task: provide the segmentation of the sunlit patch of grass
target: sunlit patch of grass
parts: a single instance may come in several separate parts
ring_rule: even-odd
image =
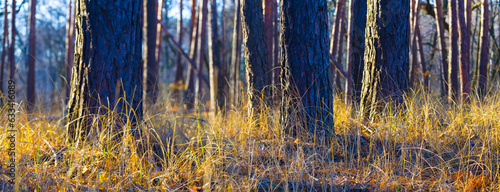
[[[140,125],[143,134],[140,141],[130,134],[129,114],[125,119],[118,121],[118,116],[111,111],[96,118],[93,134],[84,142],[77,146],[66,143],[64,122],[57,119],[45,118],[48,114],[41,113],[26,115],[22,109],[17,115],[16,124],[19,130],[17,146],[17,158],[19,169],[19,182],[22,190],[62,191],[71,190],[147,191],[151,190],[174,191],[199,190],[208,187],[215,191],[235,191],[252,189],[266,191],[300,190],[311,191],[363,189],[382,191],[413,191],[421,189],[432,191],[494,191],[500,189],[500,117],[500,93],[493,94],[481,101],[473,97],[470,105],[451,105],[434,96],[418,91],[405,98],[402,108],[387,104],[374,122],[361,119],[356,105],[346,106],[341,98],[335,96],[333,113],[337,140],[328,146],[317,143],[307,132],[297,138],[286,134],[281,128],[279,107],[261,105],[253,119],[249,118],[244,98],[239,100],[238,105],[214,116],[201,105],[202,111],[182,111],[182,105],[168,96],[159,98],[159,102],[144,114],[144,123]],[[1,190],[8,190],[13,188],[7,181],[6,169],[2,169]],[[115,122],[121,122],[121,139],[116,139]],[[2,132],[1,138],[3,143],[0,148],[5,153],[7,132]],[[6,112],[2,111],[0,124],[3,128],[7,123]],[[0,155],[0,161],[5,162],[7,157]]]

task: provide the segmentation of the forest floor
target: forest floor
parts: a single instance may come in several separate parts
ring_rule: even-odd
[[[119,140],[113,138],[113,112],[95,119],[101,126],[84,141],[70,145],[66,142],[64,123],[57,118],[45,118],[51,114],[61,114],[40,108],[36,114],[26,115],[22,109],[16,115],[17,140],[15,144],[17,176],[17,186],[9,183],[8,155],[9,141],[7,132],[3,131],[1,136],[3,144],[0,148],[5,155],[0,156],[2,164],[0,175],[0,191],[9,191],[17,187],[23,191],[196,191],[204,189],[215,191],[445,191],[500,191],[500,92],[479,102],[473,99],[470,105],[463,107],[452,104],[444,104],[440,98],[418,93],[405,101],[404,108],[396,108],[388,103],[379,118],[371,122],[362,121],[356,111],[339,99],[335,100],[334,108],[336,139],[328,145],[304,131],[298,138],[285,133],[280,125],[278,108],[261,107],[259,115],[252,120],[248,119],[246,108],[228,109],[225,115],[219,114],[211,118],[209,113],[181,113],[174,103],[164,98],[145,117],[143,143],[139,144],[127,133]],[[7,127],[7,108],[1,110],[0,126]],[[149,150],[145,153],[137,152],[144,148]],[[131,128],[124,125],[125,133]]]

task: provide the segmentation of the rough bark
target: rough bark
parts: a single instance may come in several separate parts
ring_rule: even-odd
[[[349,12],[348,38],[347,43],[348,48],[347,59],[347,76],[352,76],[347,78],[352,78],[352,85],[350,86],[348,81],[346,81],[346,102],[349,102],[350,98],[353,98],[353,101],[359,102],[360,97],[361,93],[364,64],[365,36],[367,5],[367,0],[352,0]]]
[[[200,106],[201,102],[201,98],[203,71],[203,64],[205,57],[205,50],[207,35],[206,31],[207,25],[207,18],[208,10],[207,6],[208,4],[208,0],[201,0],[199,5],[199,14],[200,12],[198,19],[198,31],[199,35],[198,36],[197,65],[198,71],[196,75],[195,82],[195,104],[196,106]]]
[[[241,42],[242,38],[241,29],[241,10],[240,12],[241,7],[240,0],[235,0],[236,5],[235,6],[234,22],[232,50],[232,59],[229,79],[230,83],[230,99],[232,105],[236,105],[238,100],[239,80],[240,67],[241,57]]]
[[[142,55],[142,44],[143,34],[141,20],[143,13],[143,0],[125,0],[118,3],[104,0],[90,1],[76,0],[76,40],[75,59],[71,82],[71,91],[69,103],[67,132],[69,141],[76,141],[88,134],[91,129],[92,117],[109,112],[107,109],[113,109],[123,121],[128,116],[128,122],[135,137],[139,136],[135,125],[142,117]],[[120,129],[126,126],[117,123],[114,129]]]
[[[2,50],[1,60],[0,77],[0,92],[3,93],[4,93],[4,86],[3,88],[4,80],[5,75],[4,77],[5,71],[4,73],[5,65],[5,60],[8,50],[7,43],[9,35],[8,26],[8,3],[7,5],[8,0],[5,0],[4,5],[4,29],[3,33]],[[0,103],[1,104],[3,104],[4,103]]]
[[[30,8],[29,19],[29,23],[28,56],[27,63],[28,67],[27,96],[27,106],[28,112],[33,112],[36,102],[35,78],[35,69],[36,47],[36,8],[37,0],[30,0],[29,4]]]
[[[435,8],[437,14],[435,14],[436,18],[437,29],[439,40],[439,45],[441,56],[441,63],[440,67],[441,71],[440,77],[441,83],[441,97],[443,98],[447,98],[448,96],[448,72],[448,62],[447,58],[448,58],[446,47],[445,37],[444,20],[442,1],[443,0],[435,0],[435,4],[436,4]]]
[[[15,47],[16,27],[15,25],[16,21],[16,0],[12,0],[11,11],[11,28],[10,39],[11,37],[10,43],[9,60],[9,64],[10,68],[9,75],[10,80],[15,80],[15,57],[14,53],[15,51]]]
[[[450,26],[451,30],[449,30],[450,34],[450,47],[448,73],[448,97],[451,103],[457,100],[456,94],[459,89],[458,84],[458,69],[459,61],[458,54],[459,56],[458,37],[457,4],[456,0],[448,0],[449,4],[448,6],[449,10],[448,13],[450,14],[451,22]]]
[[[173,91],[174,98],[178,101],[180,101],[181,95],[181,93],[179,87],[180,86],[184,84],[183,79],[183,74],[184,68],[182,64],[182,55],[179,53],[177,57],[176,64],[175,81],[175,85],[176,85]],[[183,28],[183,0],[180,0],[179,10],[179,17],[177,23],[177,30],[178,42],[181,46],[183,42],[183,33],[184,35]]]
[[[157,23],[158,23],[157,16],[158,8],[157,4],[157,0],[144,0],[145,6],[145,20],[144,24],[145,32],[145,38],[146,46],[144,47],[145,51],[144,63],[145,65],[144,70],[145,68],[145,91],[143,94],[145,98],[145,102],[149,105],[146,106],[152,106],[156,101],[158,94],[158,87],[157,83],[158,79],[158,64],[156,60],[156,55]]]
[[[464,4],[468,1],[457,0],[458,6],[458,22],[460,30],[459,31],[460,46],[459,57],[460,87],[460,100],[462,103],[467,101],[470,93],[469,67],[470,63],[469,62],[470,56],[469,58],[470,52],[470,40],[469,36],[470,32],[470,27],[467,23],[468,18],[466,18],[467,10],[465,10],[465,6]]]
[[[262,5],[262,0],[242,0],[241,10],[242,18],[243,43],[244,47],[247,86],[247,92],[249,105],[248,106],[250,116],[252,116],[260,104],[262,102],[267,103],[266,101],[270,95],[270,85],[272,76],[269,75],[271,69],[268,63],[269,59],[267,52],[266,35],[264,28]]]
[[[69,100],[70,92],[71,71],[72,65],[73,67],[74,51],[74,45],[75,21],[75,14],[74,7],[72,7],[72,4],[73,0],[68,0],[67,5],[68,9],[67,18],[66,28],[65,53],[65,57],[66,63],[65,67],[66,89],[66,96],[65,101]]]
[[[333,110],[333,101],[330,76],[331,76],[328,45],[327,10],[326,0],[304,0],[300,1],[292,0],[280,0],[281,22],[280,28],[281,30],[281,58],[283,98],[282,105],[282,115],[281,120],[286,129],[293,134],[297,133],[296,127],[300,125],[301,120],[305,127],[313,135],[321,140],[330,140],[335,133],[332,114]],[[299,107],[299,112],[295,111],[297,103]],[[293,117],[292,112],[296,112],[297,116]]]
[[[224,102],[223,98],[218,94],[219,76],[219,71],[221,63],[221,57],[220,44],[218,40],[219,32],[218,34],[217,15],[217,9],[216,0],[210,0],[209,19],[209,25],[210,23],[209,29],[208,40],[209,52],[208,50],[209,58],[209,66],[210,90],[210,109],[214,111],[212,114],[216,115],[218,103]]]
[[[365,118],[369,114],[369,118],[373,120],[380,110],[381,103],[392,101],[398,104],[402,103],[404,95],[408,88],[409,58],[409,37],[410,27],[409,20],[410,8],[409,1],[391,0],[367,0],[367,10],[365,61],[363,77],[363,84],[361,96],[361,104],[360,109]]]
[[[490,30],[489,23],[489,0],[483,0],[481,8],[481,21],[480,46],[479,68],[478,83],[477,92],[481,99],[486,95],[487,91],[488,79],[488,74],[489,52],[489,28]]]

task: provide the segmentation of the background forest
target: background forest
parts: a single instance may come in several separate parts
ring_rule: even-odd
[[[0,81],[1,103],[0,120],[3,155],[0,159],[0,191],[244,191],[499,191],[500,184],[500,2],[496,0],[196,0],[124,0],[120,1],[44,0],[0,0],[0,54]],[[11,158],[15,159],[15,173],[9,168]],[[15,129],[15,140],[10,134]]]

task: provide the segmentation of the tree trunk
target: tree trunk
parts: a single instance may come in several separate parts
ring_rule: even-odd
[[[157,7],[157,19],[156,36],[155,41],[156,39],[155,52],[155,58],[157,70],[156,72],[157,82],[159,76],[158,74],[160,66],[160,61],[162,49],[163,35],[161,27],[162,22],[164,22],[163,19],[163,7],[165,4],[165,0],[161,0],[160,2],[161,2]],[[157,85],[155,85],[158,92],[160,91],[158,87],[158,83],[155,84]],[[165,23],[169,23],[167,22],[165,21]]]
[[[29,5],[30,5],[29,24],[29,29],[28,52],[28,70],[27,93],[27,108],[28,112],[33,112],[35,105],[36,101],[35,78],[35,69],[36,47],[36,8],[37,0],[30,0]]]
[[[265,38],[267,34],[264,28],[262,5],[262,0],[242,0],[241,10],[242,18],[243,43],[244,47],[245,63],[246,70],[248,102],[249,102],[248,108],[251,118],[260,104],[260,102],[267,103],[266,101],[270,95],[270,85],[272,76],[268,75],[271,70],[270,65],[266,62],[269,62],[268,49]]]
[[[190,23],[191,33],[189,57],[194,61],[196,61],[196,57],[197,53],[196,52],[198,44],[198,24],[197,26],[198,20],[198,16],[196,8],[196,0],[192,0],[191,3],[191,19]],[[188,109],[192,109],[194,106],[194,99],[195,95],[194,94],[195,72],[191,66],[189,64],[188,68],[187,77],[186,83],[187,82],[185,93],[184,95],[186,107]]]
[[[145,65],[144,70],[145,68],[145,91],[144,95],[146,104],[145,109],[149,108],[155,104],[158,93],[158,87],[157,83],[158,79],[158,67],[156,59],[156,54],[157,22],[157,11],[158,13],[157,4],[157,0],[144,0],[145,6],[145,32],[146,36],[145,37],[146,46],[144,47],[145,51],[144,63]]]
[[[131,126],[132,133],[136,138],[140,135],[135,128],[136,124],[142,117],[142,75],[142,43],[143,33],[141,23],[143,0],[125,0],[118,4],[112,1],[99,0],[95,2],[76,0],[76,35],[75,66],[72,74],[71,87],[71,93],[69,103],[69,117],[67,131],[69,141],[76,141],[88,134],[93,126],[91,119],[94,115],[99,115],[109,112],[105,109],[114,109],[116,114],[121,114],[116,118],[121,118]],[[115,129],[126,127],[118,124]]]
[[[418,61],[417,52],[417,48],[416,31],[416,27],[418,24],[418,7],[416,3],[416,0],[411,0],[411,7],[410,11],[411,11],[410,17],[411,31],[410,36],[411,34],[411,61],[409,77],[410,82],[409,83],[412,88],[414,88],[417,83],[416,79],[417,77],[417,65]]]
[[[294,129],[301,124],[291,124],[298,120],[303,122],[304,127],[314,136],[327,141],[335,135],[332,112],[333,112],[333,102],[331,81],[330,77],[331,73],[329,66],[329,51],[328,47],[327,8],[326,0],[304,0],[300,1],[292,0],[280,0],[281,20],[281,57],[283,96],[282,109],[282,124],[293,134],[297,134],[298,130]],[[300,106],[297,118],[290,115],[297,109],[297,102]]]
[[[417,25],[415,30],[417,41],[419,58],[420,62],[420,66],[422,70],[423,82],[423,86],[424,90],[428,90],[429,82],[428,77],[429,75],[426,63],[423,46],[422,42],[422,38],[420,33],[420,29],[419,25]]]
[[[460,47],[459,55],[460,59],[459,61],[460,83],[460,100],[462,103],[467,102],[470,92],[469,69],[470,38],[469,37],[470,32],[470,28],[467,24],[467,19],[464,14],[468,14],[464,7],[466,2],[461,0],[456,0],[458,4],[458,22],[460,30],[459,29]]]
[[[349,11],[349,24],[347,46],[347,72],[348,78],[352,78],[352,85],[349,85],[349,81],[346,81],[346,102],[350,103],[352,97],[354,101],[359,102],[360,97],[361,93],[364,64],[365,36],[367,5],[367,0],[351,0],[351,3]]]
[[[345,6],[344,6],[342,11],[340,24],[339,28],[338,41],[338,49],[336,54],[334,52],[334,56],[335,54],[336,56],[338,64],[341,66],[342,64],[343,48],[344,36],[346,28],[345,27],[346,23],[345,10]],[[335,86],[339,94],[342,93],[341,80],[341,76],[339,70],[336,70],[336,73]]]
[[[201,98],[203,69],[203,64],[205,57],[205,50],[207,35],[206,31],[207,25],[207,18],[208,10],[207,6],[208,4],[208,0],[201,0],[199,5],[199,12],[200,14],[198,18],[198,45],[197,56],[198,54],[197,61],[197,65],[198,70],[196,79],[195,80],[195,105],[200,107],[202,98]]]
[[[4,9],[4,29],[3,33],[2,50],[1,60],[0,77],[0,92],[2,93],[6,93],[3,91],[5,91],[3,87],[4,81],[4,77],[5,71],[4,73],[5,65],[5,59],[8,51],[7,44],[9,34],[8,27],[8,4],[7,6],[8,0],[5,0]],[[3,104],[3,100],[0,100],[1,103],[0,104]]]
[[[337,54],[337,50],[342,48],[340,47],[339,49],[339,38],[341,38],[340,31],[342,30],[339,28],[343,27],[341,23],[342,23],[343,14],[346,0],[338,0],[337,3],[336,8],[336,12],[334,24],[332,31],[330,42],[330,46],[329,51],[332,56],[334,56],[335,62],[339,63],[340,58],[338,58]],[[334,65],[330,65],[330,69],[332,73],[336,71],[336,69]],[[340,76],[336,76],[337,79]]]
[[[241,7],[240,0],[235,0],[236,6],[235,4],[234,25],[233,35],[232,56],[232,60],[229,79],[231,84],[230,86],[230,90],[231,104],[236,106],[238,101],[239,79],[241,55],[241,10],[240,12]]]
[[[66,92],[66,96],[65,101],[69,101],[70,92],[71,70],[73,65],[74,53],[74,45],[75,21],[75,12],[73,7],[72,6],[72,0],[68,0],[67,6],[68,6],[67,22],[66,27],[65,55],[66,65],[65,64]]]
[[[374,119],[376,114],[380,111],[380,101],[386,102],[393,101],[397,104],[402,103],[404,95],[408,88],[409,58],[409,38],[410,26],[409,21],[410,8],[409,1],[391,0],[368,0],[368,5],[366,34],[365,63],[363,77],[363,86],[361,96],[361,104],[360,108],[363,115],[369,114],[370,119]]]
[[[272,82],[274,88],[273,95],[273,101],[277,103],[281,100],[281,70],[279,58],[280,53],[279,52],[279,32],[278,27],[279,29],[278,14],[278,7],[277,2],[278,1],[274,0],[273,1],[272,7],[273,6],[272,10],[273,16],[272,14],[273,24],[273,39],[272,37],[273,45],[273,53],[272,51],[273,59],[273,84]],[[268,54],[272,54],[270,53],[268,52]]]
[[[16,14],[16,0],[12,0],[11,11],[12,12],[11,19],[11,35],[9,57],[10,74],[9,75],[10,80],[14,81],[15,79],[15,56],[14,54],[15,50],[15,46],[16,28],[15,24]]]
[[[458,90],[458,62],[459,64],[458,56],[459,52],[458,48],[458,32],[457,9],[457,4],[456,0],[449,0],[449,9],[448,14],[449,12],[451,20],[450,29],[451,27],[450,34],[450,47],[448,73],[448,86],[449,84],[448,94],[451,104],[457,99],[456,95]]]
[[[488,75],[489,51],[489,38],[488,40],[490,26],[489,28],[489,0],[483,0],[481,8],[481,21],[480,46],[479,69],[478,84],[477,91],[480,98],[484,98],[487,92],[488,79]]]
[[[173,94],[176,101],[181,101],[181,93],[179,87],[184,84],[183,79],[183,74],[184,68],[182,64],[182,56],[180,52],[177,57],[176,65],[175,80],[175,85],[176,85],[173,91]],[[184,35],[183,28],[183,0],[180,0],[179,3],[179,18],[177,24],[178,43],[182,46],[183,40],[183,33]]]
[[[448,96],[449,85],[448,84],[448,66],[449,64],[447,58],[448,58],[446,48],[445,36],[444,21],[443,8],[442,4],[442,0],[435,0],[436,8],[436,18],[437,29],[439,40],[439,44],[441,56],[441,73],[440,77],[441,81],[441,97],[443,98],[447,98]]]
[[[209,44],[209,65],[210,89],[210,109],[213,110],[213,116],[214,118],[217,111],[218,103],[224,102],[222,97],[218,94],[219,85],[220,77],[218,76],[221,63],[221,53],[219,45],[218,37],[219,35],[218,31],[217,18],[217,9],[216,0],[210,0],[209,27],[208,46]]]
[[[222,29],[221,36],[222,40],[219,43],[221,50],[221,52],[219,56],[221,56],[220,61],[220,65],[218,73],[217,88],[218,108],[224,112],[225,112],[227,100],[228,92],[228,75],[226,57],[226,29],[225,8],[225,0],[223,0],[222,11],[221,15],[222,15],[221,27]]]
[[[273,71],[274,63],[273,59],[274,59],[272,52],[273,52],[273,29],[274,31],[273,25],[274,21],[273,20],[273,1],[275,0],[263,0],[262,3],[264,10],[263,14],[264,16],[264,28],[265,40],[267,57],[266,58],[266,62],[268,66],[267,69],[270,69],[270,71],[266,72],[265,76],[266,75],[270,76],[269,80],[270,79],[273,79]]]

